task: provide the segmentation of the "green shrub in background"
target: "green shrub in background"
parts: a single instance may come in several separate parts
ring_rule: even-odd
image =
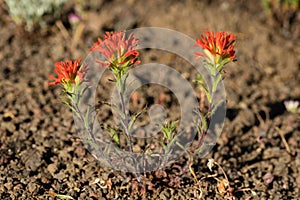
[[[287,11],[285,12],[291,11],[295,11],[299,9],[300,1],[300,0],[261,0],[262,3],[266,12],[271,15],[280,10],[284,12]]]
[[[261,0],[261,2],[267,15],[268,15],[269,19],[273,26],[279,28],[280,32],[283,36],[288,37],[296,38],[300,36],[300,28],[298,24],[299,24],[300,20],[299,21],[300,11],[300,0]]]
[[[53,14],[55,18],[56,17],[59,16],[61,9],[62,4],[68,1],[69,0],[5,0],[6,4],[7,4],[9,13],[12,18],[17,24],[26,23],[27,29],[31,30],[35,24],[37,24],[44,27],[45,23],[42,17],[46,14]]]

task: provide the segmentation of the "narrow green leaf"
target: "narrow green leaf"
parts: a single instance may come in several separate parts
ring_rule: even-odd
[[[212,101],[211,95],[209,91],[205,88],[203,88],[203,90],[206,96],[209,103],[213,102]]]
[[[125,119],[125,113],[122,112],[116,105],[112,105],[112,108],[115,109],[116,112],[120,115],[122,119]]]
[[[207,129],[207,123],[206,119],[203,115],[202,113],[199,113],[201,121],[201,128],[199,128],[206,131]]]
[[[74,200],[74,198],[68,195],[56,194],[57,197],[61,199],[69,199]]]
[[[220,73],[216,76],[218,77],[214,80],[214,82],[212,90],[214,93],[216,90],[218,85],[222,78],[222,76]]]
[[[85,116],[84,121],[85,127],[88,128],[89,126],[89,122],[90,110],[90,106],[88,106]]]
[[[137,115],[136,115],[132,117],[129,123],[128,128],[128,132],[130,132],[133,126],[137,119]]]
[[[211,112],[211,116],[215,113],[216,109],[224,102],[224,100],[220,100],[217,104],[213,106],[213,108]]]
[[[109,132],[112,139],[119,145],[120,139],[119,138],[119,134],[118,136],[117,131],[111,128],[110,128]]]
[[[163,141],[159,141],[160,144],[163,148],[164,150],[166,147],[166,146]]]
[[[184,150],[187,149],[178,142],[175,143],[182,149]]]

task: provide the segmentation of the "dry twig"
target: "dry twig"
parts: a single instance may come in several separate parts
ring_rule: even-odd
[[[291,153],[291,151],[287,142],[282,131],[277,127],[274,128],[278,131],[278,132],[281,137],[283,143],[288,153]]]

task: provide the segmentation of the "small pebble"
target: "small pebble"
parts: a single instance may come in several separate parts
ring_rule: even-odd
[[[273,182],[274,178],[274,176],[270,173],[268,173],[263,176],[264,183],[268,185],[269,184]]]

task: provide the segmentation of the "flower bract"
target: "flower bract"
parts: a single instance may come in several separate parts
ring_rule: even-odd
[[[203,47],[204,53],[196,52],[195,54],[195,58],[198,59],[202,57],[207,57],[208,61],[213,64],[218,64],[222,66],[223,66],[228,63],[236,60],[235,49],[234,50],[236,36],[233,34],[229,34],[225,32],[216,32],[214,33],[210,31],[206,30],[200,37],[199,39],[196,39],[196,43],[195,46]]]
[[[66,59],[66,61],[55,62],[55,66],[54,73],[58,76],[56,77],[52,76],[54,75],[49,75],[49,78],[53,80],[54,81],[47,84],[50,86],[54,85],[59,84],[63,85],[65,89],[66,89],[73,85],[79,85],[84,79],[85,73],[86,75],[87,70],[81,66],[81,59],[74,60],[74,61]]]

